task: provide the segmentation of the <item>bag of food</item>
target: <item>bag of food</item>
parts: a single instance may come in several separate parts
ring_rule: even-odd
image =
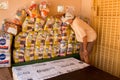
[[[24,32],[19,33],[15,38],[14,41],[14,47],[17,48],[24,48],[25,46],[26,40],[26,36],[27,38],[28,33]]]
[[[49,10],[48,6],[48,2],[44,0],[43,2],[42,0],[39,6],[39,7],[41,14],[42,17],[45,18],[48,16]]]
[[[45,40],[45,45],[51,44],[52,46],[53,42],[53,36],[49,35],[48,35]]]
[[[34,27],[35,19],[28,16],[27,18],[26,16],[26,18],[22,25],[22,31],[25,32],[29,32],[34,30]]]
[[[40,45],[40,47],[36,46],[35,49],[34,55],[35,59],[36,60],[44,58],[43,57],[44,50],[44,46]]]
[[[71,30],[70,33],[68,40],[68,43],[75,43],[75,34],[73,30]]]
[[[45,45],[44,47],[44,51],[43,58],[51,58],[52,56],[53,50],[52,45]]]
[[[35,46],[45,45],[43,44],[45,44],[46,34],[44,34],[44,31],[39,31],[37,36],[36,39]]]
[[[62,35],[62,34],[61,30],[55,30],[54,33],[54,35]]]
[[[17,10],[15,18],[16,19],[19,21],[19,25],[23,25],[22,24],[24,21],[27,15],[26,11],[24,10],[26,9],[20,9],[22,10]]]
[[[38,32],[39,31],[43,31],[43,27],[45,22],[46,21],[41,18],[36,18],[36,20],[34,30]]]
[[[61,35],[59,34],[54,34],[54,37],[53,44],[60,44],[61,40]]]
[[[66,56],[67,48],[67,42],[63,40],[62,39],[60,46],[60,56]]]
[[[26,38],[26,44],[24,44],[28,47],[34,47],[35,45],[36,38],[37,36],[37,32],[32,31],[30,32],[29,32],[27,37]]]
[[[19,49],[15,49],[13,52],[13,58],[15,63],[24,62],[25,61],[24,56],[24,51],[25,53],[24,48],[17,48]]]
[[[4,24],[3,28],[5,32],[9,33],[15,36],[16,35],[21,31],[21,27],[20,26],[9,21],[5,21]]]
[[[67,54],[73,54],[74,46],[73,45],[75,44],[71,43],[68,43],[67,52]]]
[[[34,53],[34,47],[25,47],[25,54],[24,55],[25,61],[30,61],[35,60]]]
[[[67,31],[68,30],[70,26],[66,24],[62,24],[61,27],[62,32],[63,31]]]
[[[60,48],[60,44],[54,44],[53,46],[53,50],[52,57],[54,57],[59,56]]]
[[[53,30],[54,19],[51,15],[51,17],[48,17],[46,23],[44,27],[44,30],[49,32],[49,31]]]
[[[62,33],[61,36],[61,40],[67,41],[68,39],[68,37],[66,33]]]
[[[55,18],[55,22],[53,26],[53,29],[54,31],[59,30],[57,31],[61,30],[62,21],[58,18]]]
[[[80,52],[80,43],[75,43],[74,46],[74,53],[79,54]]]
[[[61,35],[62,39],[63,40],[67,41],[69,37],[70,33],[70,31],[69,26],[65,25],[63,25],[61,31],[62,29],[61,33],[62,37]]]
[[[35,18],[40,17],[39,8],[37,4],[33,1],[32,1],[30,6],[27,11],[27,12],[31,18]]]

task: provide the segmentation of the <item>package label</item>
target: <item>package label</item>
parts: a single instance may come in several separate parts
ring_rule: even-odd
[[[10,53],[2,52],[0,52],[0,67],[10,67]]]
[[[12,40],[12,35],[2,32],[0,32],[0,50],[2,51],[6,51],[7,53],[10,49]]]

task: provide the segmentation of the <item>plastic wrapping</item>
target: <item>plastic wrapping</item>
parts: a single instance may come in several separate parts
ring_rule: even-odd
[[[16,21],[18,25],[22,25],[22,24],[24,21],[27,15],[26,11],[24,10],[26,9],[20,9],[22,10],[17,10],[16,15],[14,21],[15,19],[15,23]]]
[[[34,55],[34,47],[26,47],[25,50],[25,54],[24,55],[25,61],[30,61],[35,60]]]
[[[44,28],[45,31],[49,31],[53,30],[54,19],[51,15],[51,17],[48,17],[45,25]]]
[[[53,44],[60,44],[61,40],[61,35],[59,34],[54,34],[54,39]]]
[[[80,42],[79,44],[78,42],[74,44],[74,53],[79,54],[80,52]]]
[[[34,30],[34,27],[35,19],[28,16],[27,18],[26,16],[26,18],[22,25],[22,31],[25,32],[29,32]]]
[[[13,35],[17,35],[21,30],[21,27],[20,26],[13,23],[9,21],[4,21],[4,28],[3,26],[4,31]]]
[[[23,32],[19,33],[15,38],[14,43],[15,41],[14,46],[16,48],[24,48],[25,47],[26,39],[26,38],[28,34],[29,33]]]
[[[47,35],[45,42],[46,45],[51,44],[53,44],[53,36],[51,35]]]
[[[38,34],[36,38],[35,46],[45,45],[43,44],[45,44],[46,34],[44,31],[40,31],[39,33],[38,31]]]
[[[74,48],[74,44],[72,43],[68,43],[67,52],[67,54],[73,54]]]
[[[48,2],[46,0],[42,0],[39,6],[39,7],[41,14],[42,17],[45,18],[47,17],[50,10],[49,10],[48,6]]]
[[[61,30],[62,21],[58,18],[55,18],[55,22],[53,26],[53,30],[56,31],[57,29],[57,31]]]
[[[67,48],[67,42],[65,41],[61,41],[60,48],[60,56],[66,56]]]
[[[30,32],[29,32],[27,37],[26,38],[26,44],[24,44],[28,47],[34,47],[35,45],[36,38],[37,36],[37,32],[32,31]]]
[[[35,49],[34,55],[35,59],[36,60],[44,58],[43,57],[44,49],[44,45],[40,45],[40,47],[36,46]]]
[[[68,39],[68,43],[75,43],[76,41],[75,34],[73,30],[70,30],[70,34]]]
[[[25,61],[24,56],[24,48],[18,48],[19,49],[15,49],[13,52],[13,58],[15,63],[24,62]]]
[[[61,35],[62,39],[63,40],[67,41],[69,37],[70,33],[70,29],[68,25],[64,24],[63,24],[61,28],[62,32],[61,30],[62,35],[61,33],[62,37]]]
[[[60,50],[60,44],[54,44],[53,47],[53,52],[52,57],[54,57],[59,56]]]
[[[34,30],[37,31],[42,31],[43,29],[44,23],[45,25],[45,20],[44,20],[41,18],[36,18],[36,20]]]
[[[33,1],[32,1],[30,6],[27,11],[27,12],[31,18],[35,18],[40,17],[39,8],[39,6]]]
[[[53,49],[52,45],[45,45],[44,47],[44,51],[43,58],[51,58],[52,57]]]

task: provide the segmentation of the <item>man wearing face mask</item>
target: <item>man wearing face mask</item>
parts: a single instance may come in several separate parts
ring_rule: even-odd
[[[97,36],[95,31],[93,30],[91,26],[90,26],[85,22],[78,17],[75,17],[72,13],[68,12],[67,12],[62,16],[61,20],[62,18],[63,23],[70,24],[75,33],[76,38],[79,43],[80,41],[80,56],[81,60],[87,63],[89,63],[89,56],[92,51],[93,46]]]

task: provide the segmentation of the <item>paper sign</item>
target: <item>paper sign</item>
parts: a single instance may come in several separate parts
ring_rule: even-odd
[[[14,78],[16,78],[16,80],[42,80],[57,76],[63,74],[71,72],[77,70],[84,68],[88,66],[89,66],[89,65],[78,60],[74,58],[69,58],[65,59],[62,59],[48,62],[40,63],[38,63],[30,65],[23,66],[17,67],[13,67],[12,71],[13,69]]]

